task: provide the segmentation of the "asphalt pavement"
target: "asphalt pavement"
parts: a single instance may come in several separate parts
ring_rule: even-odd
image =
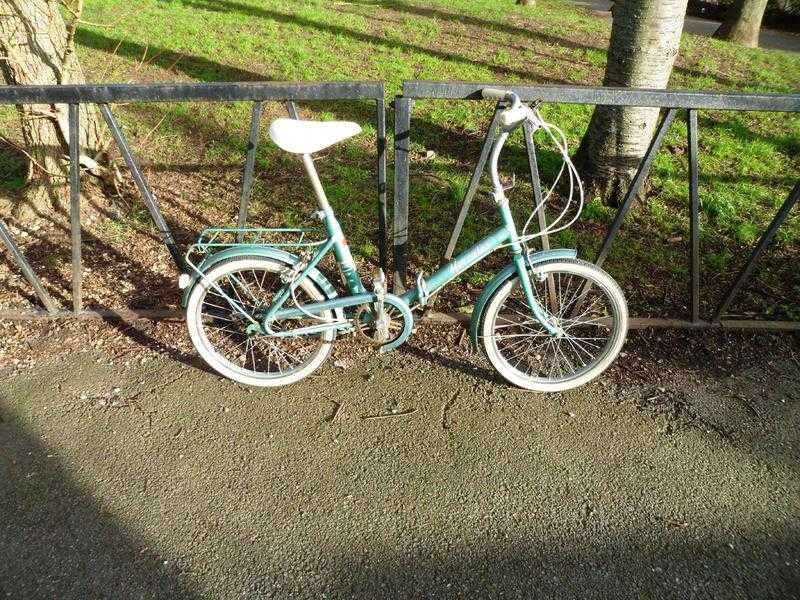
[[[435,334],[395,355],[357,354],[347,346],[316,376],[286,389],[248,390],[208,372],[188,353],[120,351],[62,349],[56,356],[0,371],[0,598],[171,598],[796,598],[800,589],[800,465],[798,461],[800,380],[796,338],[767,338],[744,358],[742,342],[735,338],[717,348],[700,336],[686,343],[637,336],[607,376],[576,391],[546,396],[513,389],[498,381],[478,355],[448,351],[458,338]],[[680,358],[675,348],[695,348]]]
[[[800,52],[800,35],[762,27],[759,37],[759,47],[766,49],[781,50],[791,52]],[[711,36],[721,23],[712,19],[706,19],[687,15],[684,22],[684,32],[707,36]],[[575,0],[575,4],[593,11],[606,18],[611,18],[610,8],[614,2],[608,0]]]

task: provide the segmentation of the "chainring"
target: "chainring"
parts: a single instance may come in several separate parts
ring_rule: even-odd
[[[359,306],[354,315],[354,319],[355,329],[359,336],[376,346],[382,346],[396,340],[403,331],[402,320],[393,317],[392,313],[395,312],[390,305],[385,305],[385,314],[389,322],[387,328],[388,330],[386,339],[380,339],[383,337],[375,325],[374,311],[368,304]]]

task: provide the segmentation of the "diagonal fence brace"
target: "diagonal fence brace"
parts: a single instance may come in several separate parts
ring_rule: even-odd
[[[0,239],[6,247],[17,264],[25,277],[31,285],[48,314],[54,314],[58,312],[58,307],[25,257],[14,241],[9,230],[4,222],[0,219]]]
[[[136,160],[119,125],[110,109],[108,104],[99,104],[100,111],[128,167],[150,213],[160,233],[162,241],[167,247],[173,260],[181,272],[187,272],[185,261],[171,230],[164,219],[154,195],[142,173]]]
[[[668,109],[642,160],[612,224],[609,228],[596,258],[595,265],[601,266],[609,253],[611,245],[617,236],[622,224],[648,175],[653,162],[670,126],[675,118],[677,109]]]
[[[639,166],[613,222],[609,228],[594,263],[599,267],[603,264],[610,251],[611,246],[620,231],[622,224],[648,175],[653,162],[670,126],[675,118],[677,109],[671,108],[665,114]],[[591,283],[586,281],[568,314],[573,315],[581,308],[586,296],[591,289]]]
[[[490,154],[491,150],[499,123],[502,109],[504,105],[502,102],[498,102],[495,107],[492,119],[486,133],[479,157],[467,188],[458,217],[443,257],[443,263],[448,261],[452,258],[465,221],[478,187],[480,179]]]
[[[263,108],[263,102],[257,101],[252,105],[251,116],[251,121],[242,188],[237,225],[240,229],[246,227],[253,184],[255,164],[261,119]],[[237,235],[237,240],[240,244],[243,240],[244,232],[240,231]]]
[[[254,179],[255,163],[259,138],[261,117],[263,113],[263,101],[255,101],[251,110],[251,120],[241,195],[237,224],[237,228],[246,228]],[[294,119],[300,119],[295,104],[292,100],[287,100],[285,104],[289,116]],[[237,242],[242,243],[244,232],[240,231],[237,235]]]
[[[713,322],[718,323],[729,308],[735,298],[750,277],[760,257],[772,241],[778,229],[788,217],[790,212],[800,199],[800,181],[798,181],[751,253],[745,265],[727,291],[714,316]]]

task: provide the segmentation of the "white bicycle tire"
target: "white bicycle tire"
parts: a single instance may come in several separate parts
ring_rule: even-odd
[[[605,371],[617,357],[625,341],[628,325],[627,305],[623,293],[614,279],[603,270],[593,264],[577,259],[560,259],[544,262],[535,266],[536,271],[546,274],[560,270],[573,273],[588,279],[601,288],[611,301],[616,310],[616,319],[617,325],[611,341],[600,359],[588,370],[566,381],[550,382],[544,379],[534,379],[523,375],[511,366],[498,349],[494,336],[494,324],[501,307],[513,288],[518,277],[513,276],[496,290],[484,311],[480,328],[484,351],[495,370],[507,381],[516,386],[533,391],[546,392],[558,392],[576,388],[593,380]]]
[[[252,371],[239,367],[213,350],[213,345],[208,339],[201,324],[202,301],[212,282],[230,272],[241,270],[271,267],[270,271],[278,272],[286,268],[288,264],[266,257],[258,257],[252,256],[229,259],[215,266],[199,280],[190,294],[187,304],[186,315],[187,326],[190,337],[196,349],[205,362],[218,373],[236,382],[255,387],[275,387],[288,385],[301,380],[313,373],[323,364],[330,354],[335,333],[331,330],[321,334],[324,342],[319,347],[312,359],[298,370],[283,376],[254,376]],[[322,301],[327,298],[310,278],[305,278],[299,285],[314,301]],[[324,318],[332,320],[334,316],[331,310],[319,314]]]

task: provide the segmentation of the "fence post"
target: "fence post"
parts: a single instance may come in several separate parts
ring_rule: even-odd
[[[687,127],[689,174],[690,215],[690,281],[689,290],[691,317],[692,323],[698,323],[700,319],[700,269],[699,246],[699,208],[698,185],[698,132],[697,111],[690,108],[687,112]]]
[[[411,119],[412,100],[398,95],[395,101],[395,153],[394,228],[393,244],[394,248],[394,285],[393,290],[395,294],[405,292],[405,280],[407,264],[409,173],[410,118]]]
[[[379,265],[384,272],[388,272],[387,225],[386,186],[386,126],[385,101],[382,96],[376,102],[377,170],[378,203],[379,253]]]
[[[70,209],[72,253],[72,283],[73,311],[77,316],[82,310],[82,266],[81,243],[81,217],[80,194],[80,132],[79,113],[80,105],[72,102],[69,106],[68,117],[69,121],[69,150],[70,166],[69,175]]]

